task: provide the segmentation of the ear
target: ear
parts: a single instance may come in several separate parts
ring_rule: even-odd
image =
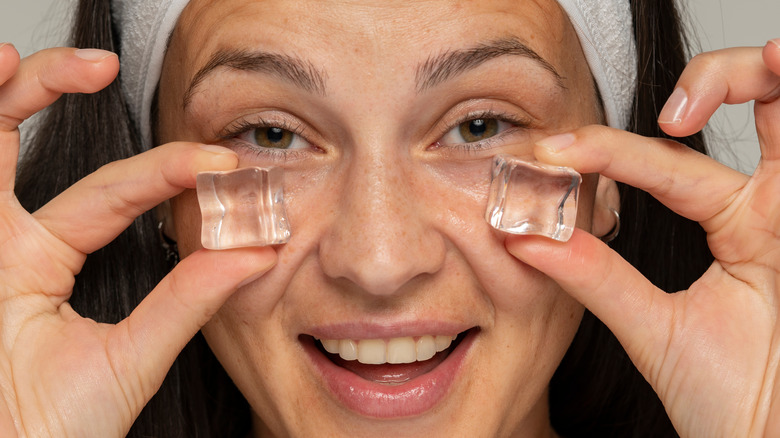
[[[161,226],[161,231],[164,237],[176,243],[177,239],[175,225],[174,227],[172,208],[169,200],[167,200],[157,206],[155,210],[157,215],[158,220]]]
[[[597,237],[601,238],[612,232],[618,225],[618,217],[615,212],[619,213],[620,209],[620,197],[616,182],[601,175],[600,175],[597,187],[594,205],[593,220],[593,234]]]

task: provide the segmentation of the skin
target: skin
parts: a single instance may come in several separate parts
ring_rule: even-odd
[[[565,291],[605,322],[657,393],[678,433],[685,437],[780,436],[780,386],[778,382],[780,357],[778,223],[777,192],[780,170],[780,38],[760,48],[726,49],[694,57],[678,81],[676,94],[688,99],[669,99],[657,121],[668,135],[685,136],[698,132],[721,104],[753,101],[762,160],[752,176],[741,174],[669,140],[648,138],[601,126],[587,126],[561,137],[538,139],[532,151],[539,159],[612,178],[642,188],[676,212],[702,224],[715,259],[710,269],[686,290],[666,295],[597,238],[598,219],[592,224],[595,236],[579,228],[566,244],[531,236],[513,236],[504,241],[507,250],[521,261],[555,280]],[[13,193],[19,146],[19,124],[66,93],[94,93],[115,80],[120,64],[115,54],[99,50],[47,49],[23,59],[11,44],[0,44],[0,367],[0,436],[125,436],[148,401],[154,396],[180,350],[232,297],[252,294],[282,305],[278,295],[255,291],[251,283],[270,270],[277,260],[275,248],[248,248],[218,251],[197,250],[184,258],[125,319],[115,324],[101,324],[77,314],[68,303],[75,279],[88,255],[109,243],[141,213],[194,186],[197,172],[236,169],[240,156],[226,148],[176,140],[128,159],[110,163],[82,179],[35,212],[24,210]],[[339,293],[352,299],[355,312],[387,309],[388,303],[410,304],[396,293],[373,299],[375,307],[361,309],[363,289],[341,276]],[[496,323],[480,331],[479,345],[489,342],[507,322],[496,295],[500,288],[479,289],[497,312],[480,318]],[[545,417],[530,405],[524,410],[521,404],[501,404],[524,411],[505,418],[540,419],[517,434],[547,431]],[[299,405],[315,414],[319,395],[312,386]],[[558,292],[549,290],[529,304],[526,289],[514,296],[520,304],[536,305]],[[453,407],[446,402],[427,418],[433,423]],[[489,428],[504,412],[490,411],[489,417],[476,419]],[[262,406],[254,386],[239,382],[257,406]],[[524,384],[520,398],[533,399],[534,386]],[[413,282],[401,290],[409,295],[433,290],[415,289]],[[493,383],[486,372],[470,388]],[[219,353],[227,365],[244,358]],[[486,366],[497,363],[477,354],[472,354]],[[224,314],[206,331],[217,332]],[[278,416],[277,430],[292,420]],[[491,403],[506,395],[501,385]],[[469,422],[453,412],[450,422]],[[518,419],[501,431],[508,435]],[[495,355],[507,356],[505,344]],[[376,426],[373,435],[387,431]],[[396,426],[410,426],[408,418]],[[322,428],[315,436],[331,432]]]
[[[279,264],[262,278],[240,289],[203,330],[212,349],[253,407],[256,436],[400,436],[552,436],[547,408],[547,384],[578,327],[583,308],[554,282],[506,252],[503,236],[484,222],[490,157],[501,152],[531,159],[534,140],[600,121],[601,117],[592,80],[576,36],[566,16],[553,1],[496,2],[303,2],[228,0],[217,3],[195,0],[185,9],[171,41],[160,82],[158,131],[159,141],[183,140],[224,145],[237,152],[240,166],[278,166],[285,169],[285,198],[293,236],[288,244],[278,247]],[[367,418],[347,409],[323,386],[301,348],[300,337],[339,323],[372,323],[386,327],[404,326],[418,320],[480,330],[451,391],[438,405],[420,415],[386,420]],[[501,56],[420,91],[416,81],[417,67],[431,57],[449,50],[465,49],[511,36],[525,43],[558,72],[559,80],[537,61],[521,56]],[[220,68],[189,85],[217,50],[259,50],[301,58],[321,72],[326,82],[323,93],[305,89],[278,75]],[[312,144],[282,156],[265,153],[234,139],[220,139],[219,133],[240,119],[305,126],[304,137]],[[491,110],[529,121],[529,127],[508,127],[489,148],[466,152],[446,143],[445,133],[473,114]],[[172,201],[176,237],[183,257],[200,248],[199,206],[193,191],[186,191]],[[578,227],[603,234],[615,224],[606,199],[601,201],[597,224],[592,221],[597,178],[587,174],[582,190]]]

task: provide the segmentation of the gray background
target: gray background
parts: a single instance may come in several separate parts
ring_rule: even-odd
[[[751,46],[762,45],[770,38],[780,37],[780,25],[775,23],[780,15],[780,0],[681,0],[681,4],[697,42],[698,51],[711,50],[726,47],[745,45]],[[67,31],[66,24],[74,0],[0,0],[0,41],[12,41],[24,56],[40,48],[61,44]],[[751,172],[758,161],[759,153],[753,121],[751,104],[730,106],[719,110],[708,128],[709,140],[715,156],[722,161],[745,172]]]

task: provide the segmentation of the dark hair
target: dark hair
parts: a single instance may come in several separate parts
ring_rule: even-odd
[[[551,382],[550,395],[551,419],[556,429],[562,436],[673,437],[677,435],[657,395],[631,362],[614,335],[587,310],[577,335]],[[706,242],[706,234],[697,223],[678,216],[647,193],[626,185],[620,185],[622,220],[620,234],[611,246],[658,287],[668,292],[675,292],[688,288],[712,264],[713,258]],[[638,55],[638,80],[630,131],[649,137],[667,137],[657,124],[657,115],[676,84],[677,79],[687,63],[689,43],[686,38],[681,18],[673,0],[631,1]],[[706,153],[703,135],[699,134],[677,140],[702,153]]]
[[[578,333],[550,385],[551,423],[562,436],[673,436],[677,435],[656,395],[630,361],[621,346],[605,326],[587,311]],[[30,212],[36,209],[69,186],[106,163],[143,152],[136,131],[130,119],[117,81],[96,95],[65,95],[47,110],[20,163],[16,189],[20,201]],[[209,349],[200,334],[189,343],[171,369],[163,385],[138,418],[128,436],[203,437],[246,436],[251,426],[250,408]],[[111,244],[89,256],[81,273],[77,276],[70,304],[82,315],[101,322],[114,323],[126,317],[170,269],[156,229],[157,219],[152,211],[140,217]],[[647,194],[631,187],[621,186],[622,231],[612,246],[656,285],[671,292],[687,288],[712,261],[701,227],[676,215]],[[639,75],[631,131],[648,136],[662,136],[655,118],[687,61],[686,42],[674,0],[632,0],[639,59]],[[81,0],[76,10],[72,46],[101,48],[121,53],[115,26],[111,19],[109,0]],[[698,151],[705,152],[701,134],[679,140]]]

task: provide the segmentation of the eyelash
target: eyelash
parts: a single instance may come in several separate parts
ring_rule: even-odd
[[[469,113],[459,118],[454,123],[450,124],[439,134],[438,139],[432,146],[438,147],[454,149],[466,152],[475,152],[490,148],[497,142],[507,135],[518,130],[525,130],[533,127],[531,120],[511,114],[505,112],[497,111],[491,109]],[[478,119],[492,119],[510,124],[512,127],[489,138],[481,141],[448,145],[443,145],[439,143],[440,139],[463,123]]]
[[[285,160],[298,158],[300,154],[304,154],[306,150],[290,149],[287,150],[266,148],[252,144],[237,137],[256,129],[275,128],[286,130],[299,137],[308,143],[312,144],[307,138],[305,127],[299,123],[293,125],[287,120],[278,120],[270,121],[260,118],[256,122],[252,122],[242,119],[234,122],[222,130],[216,137],[221,141],[243,148],[258,156],[262,156],[268,158]]]
[[[504,112],[496,111],[490,109],[466,114],[444,128],[437,137],[438,139],[432,146],[438,148],[443,148],[470,153],[488,149],[507,135],[518,130],[523,130],[531,128],[533,123],[528,119]],[[298,158],[305,150],[292,149],[284,150],[259,147],[238,138],[238,137],[255,129],[261,129],[274,127],[288,131],[310,144],[312,144],[307,138],[305,127],[299,123],[293,125],[288,120],[270,121],[261,118],[256,122],[251,122],[247,120],[237,120],[220,132],[217,137],[220,141],[229,143],[247,150],[257,155],[273,159],[280,159],[284,160]],[[510,124],[512,127],[489,138],[481,141],[448,145],[440,144],[441,139],[453,129],[464,123],[478,119],[495,120]]]

